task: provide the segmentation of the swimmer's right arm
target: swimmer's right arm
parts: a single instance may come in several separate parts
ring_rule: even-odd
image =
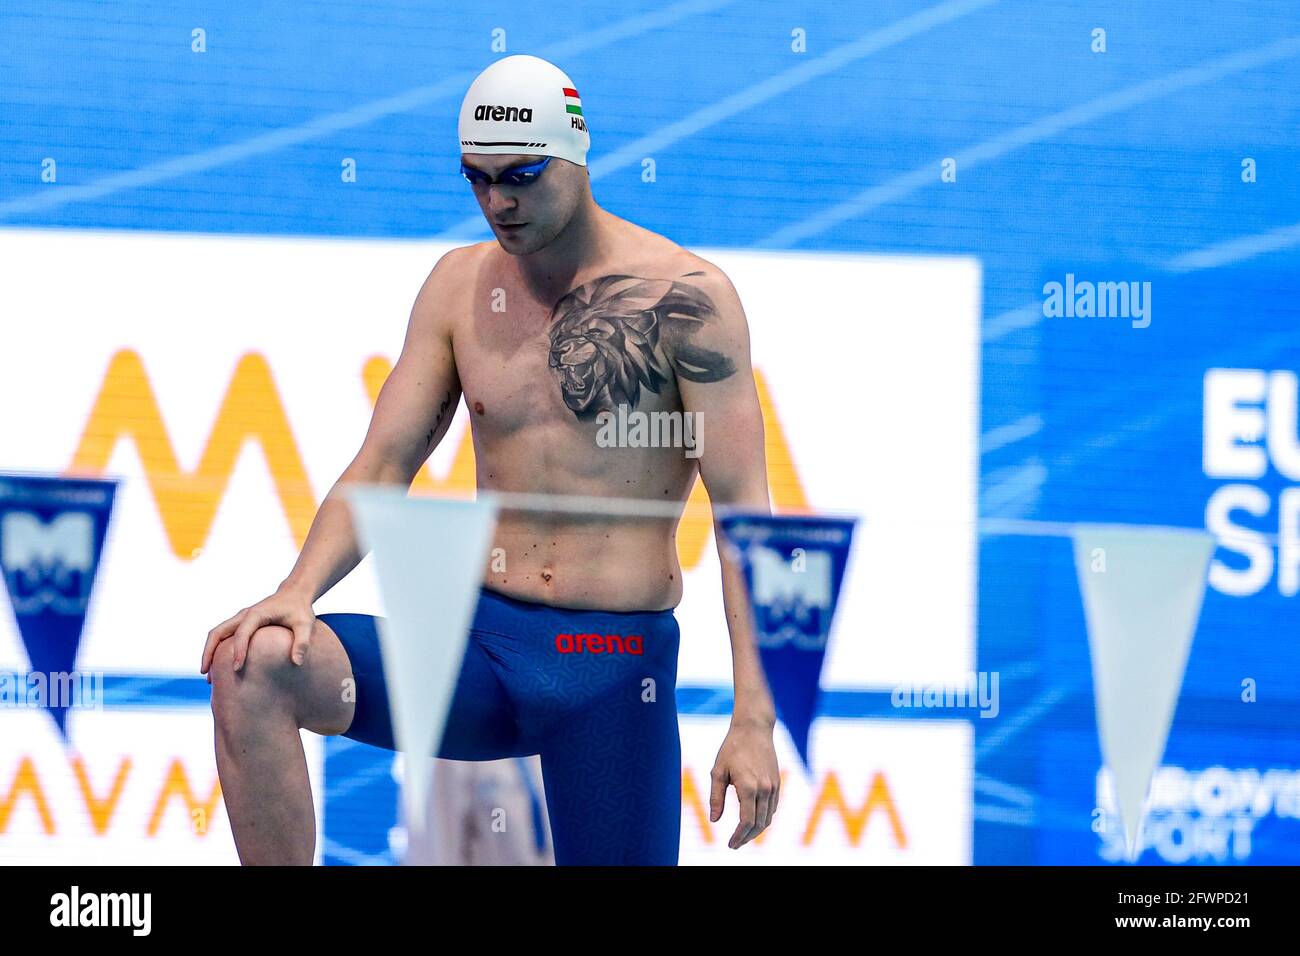
[[[453,284],[458,257],[469,251],[457,249],[443,256],[424,282],[412,308],[402,352],[380,391],[362,447],[326,496],[315,517],[295,565],[273,595],[242,610],[209,632],[202,657],[200,673],[209,673],[217,647],[223,640],[234,639],[234,669],[241,669],[254,631],[268,624],[279,624],[293,631],[291,659],[301,665],[308,649],[314,619],[313,602],[356,567],[363,557],[342,488],[347,483],[391,484],[406,488],[447,431],[462,393],[453,355],[449,303],[454,301]]]

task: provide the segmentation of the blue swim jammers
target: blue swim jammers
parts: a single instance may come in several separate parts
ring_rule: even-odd
[[[676,865],[678,858],[681,804],[681,756],[675,697],[679,629],[673,611],[625,612],[562,608],[519,600],[481,588],[438,757],[459,760],[488,760],[540,754],[556,862],[560,865]],[[376,616],[331,612],[318,617],[337,634],[349,658],[356,683],[355,714],[345,737],[382,748],[395,749],[388,697],[383,675]]]

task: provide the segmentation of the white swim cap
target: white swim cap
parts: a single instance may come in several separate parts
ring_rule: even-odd
[[[553,63],[531,55],[511,55],[495,62],[480,73],[472,83],[461,105],[458,126],[461,152],[471,154],[521,154],[554,156],[585,167],[590,140],[578,93],[569,77]]]

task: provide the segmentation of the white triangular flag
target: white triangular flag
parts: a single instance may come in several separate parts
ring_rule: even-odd
[[[386,610],[379,631],[384,673],[389,696],[396,745],[404,754],[404,792],[408,828],[422,828],[434,752],[440,745],[477,600],[498,510],[491,500],[468,501],[413,498],[397,487],[353,484],[346,488],[362,544],[374,553],[376,576]]]
[[[1129,859],[1133,861],[1145,797],[1165,748],[1205,590],[1207,565],[1214,548],[1213,537],[1202,531],[1098,525],[1077,525],[1073,531],[1075,560],[1086,614],[1101,752],[1113,780]]]

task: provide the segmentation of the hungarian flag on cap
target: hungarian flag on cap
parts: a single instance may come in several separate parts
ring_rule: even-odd
[[[579,95],[576,89],[570,88],[562,88],[566,102],[566,111],[571,114],[582,115],[582,110]]]

